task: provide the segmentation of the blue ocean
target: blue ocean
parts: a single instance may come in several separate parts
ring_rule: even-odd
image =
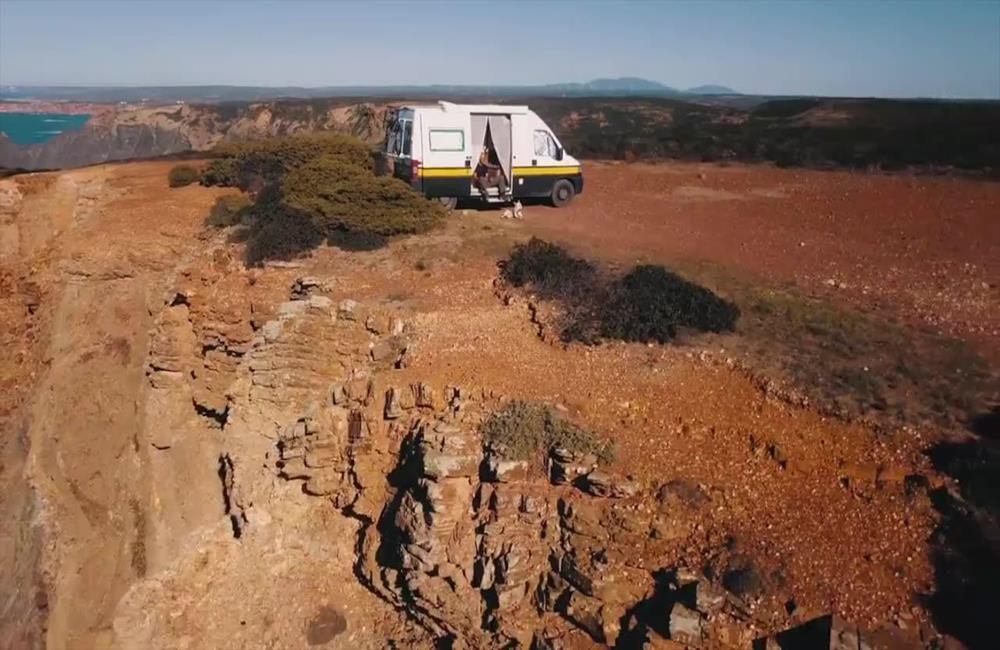
[[[0,132],[4,133],[12,142],[21,145],[28,145],[42,143],[64,132],[77,130],[83,127],[90,118],[90,114],[31,113],[0,113]]]

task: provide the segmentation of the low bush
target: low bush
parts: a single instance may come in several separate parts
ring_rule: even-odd
[[[209,225],[222,226],[243,222],[248,226],[237,234],[247,243],[246,261],[253,266],[269,258],[288,259],[317,246],[324,241],[351,250],[369,250],[384,246],[390,236],[426,231],[441,221],[444,215],[442,207],[413,191],[407,184],[392,178],[374,176],[374,154],[363,141],[343,134],[324,133],[221,144],[212,153],[217,157],[207,167],[201,178],[203,184],[236,187],[249,192],[255,203],[249,207],[220,200],[209,217]]]
[[[415,192],[405,183],[395,178],[377,177],[370,171],[340,157],[326,156],[307,163],[287,175],[281,184],[281,191],[285,201],[290,207],[309,215],[318,228],[327,233],[343,230],[381,236],[424,232],[439,223],[444,218],[444,212],[440,205],[427,199]]]
[[[202,179],[203,184],[238,187],[245,190],[279,182],[288,173],[317,158],[332,157],[339,159],[343,164],[371,171],[375,165],[372,150],[362,141],[350,136],[334,133],[317,133],[220,144],[212,153],[218,157],[210,163]]]
[[[207,166],[203,172],[200,180],[202,185],[208,186],[231,187],[241,187],[241,181],[240,162],[234,158],[218,158],[211,161]]]
[[[639,265],[618,280],[589,261],[572,257],[560,246],[534,238],[515,247],[508,260],[501,264],[501,276],[512,287],[525,287],[543,299],[554,301],[559,305],[557,324],[562,340],[595,344],[603,338],[630,341],[663,343],[675,338],[682,327],[702,332],[733,331],[740,312],[737,306],[721,298],[708,289],[693,283],[660,266]]]
[[[191,165],[181,164],[171,168],[168,173],[168,183],[171,188],[183,187],[194,183],[198,181],[200,177],[199,171]]]
[[[740,312],[736,305],[721,298],[709,290],[668,271],[663,266],[639,265],[610,288],[608,300],[601,310],[601,336],[629,341],[664,343],[676,337],[680,328],[688,328],[703,332],[733,331]]]
[[[490,415],[482,424],[481,431],[485,444],[505,458],[516,460],[527,460],[556,448],[566,449],[572,452],[595,454],[601,463],[607,463],[614,459],[614,449],[612,444],[595,433],[585,429],[563,418],[545,404],[518,400],[510,403],[500,410]]]
[[[597,279],[597,267],[587,261],[570,256],[564,248],[534,237],[527,242],[516,245],[509,258],[502,266],[501,273],[504,280],[516,287],[530,285],[532,290],[545,295],[560,295],[579,290],[589,290]]]
[[[218,197],[205,222],[208,227],[222,228],[237,225],[242,222],[243,217],[247,215],[252,204],[249,198],[242,194],[233,194]]]
[[[324,235],[307,215],[288,209],[279,203],[262,204],[251,207],[249,224],[239,237],[246,242],[245,260],[248,266],[259,265],[267,260],[289,260],[317,247],[324,241]]]

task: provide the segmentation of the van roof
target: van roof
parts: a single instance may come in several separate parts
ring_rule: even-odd
[[[444,112],[465,113],[490,114],[501,114],[505,115],[518,114],[526,114],[530,111],[527,105],[478,104],[457,104],[445,101],[440,101],[435,105],[416,105],[403,107],[413,109],[437,109]]]

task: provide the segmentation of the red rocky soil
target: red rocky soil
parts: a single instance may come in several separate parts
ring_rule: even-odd
[[[563,211],[534,209],[528,228],[549,240],[562,242],[588,256],[632,263],[639,259],[659,262],[704,261],[772,282],[791,282],[799,287],[866,310],[881,309],[950,334],[982,343],[995,359],[1000,352],[1000,226],[1000,183],[954,178],[777,169],[769,166],[676,164],[660,165],[593,163],[585,166],[585,190],[582,199]]]
[[[789,171],[751,167],[586,165],[587,193],[565,211],[528,205],[524,222],[502,221],[494,211],[455,213],[444,230],[361,253],[324,248],[299,261],[246,270],[225,233],[205,232],[201,222],[220,189],[166,187],[167,163],[139,163],[3,180],[0,263],[5,340],[1,354],[4,514],[21,533],[0,537],[0,592],[20,595],[3,603],[3,647],[385,647],[431,647],[434,636],[451,635],[474,647],[535,640],[553,647],[597,647],[640,637],[655,648],[669,633],[689,644],[740,645],[825,613],[918,645],[936,636],[920,596],[935,591],[930,537],[938,520],[927,488],[947,484],[923,453],[944,434],[929,426],[881,429],[841,421],[776,397],[692,341],[675,347],[612,343],[566,347],[541,340],[525,298],[497,296],[497,265],[514,242],[536,234],[603,261],[709,261],[736,275],[794,284],[864,309],[885,310],[972,341],[990,354],[997,352],[997,298],[1000,185],[961,180]],[[472,470],[484,460],[477,423],[512,397],[545,401],[576,422],[615,441],[615,463],[576,486],[549,484],[542,461],[485,475]],[[658,572],[677,569],[676,583],[731,588],[716,602],[666,606],[655,597]],[[628,614],[642,602],[666,608],[650,617]],[[408,473],[406,448],[422,469]]]

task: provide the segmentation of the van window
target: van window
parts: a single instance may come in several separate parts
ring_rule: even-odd
[[[551,135],[547,131],[537,130],[534,133],[534,152],[536,156],[545,156],[551,158],[555,158],[557,148]]]
[[[431,129],[429,132],[429,147],[431,151],[442,151],[461,152],[465,150],[464,135],[464,131],[459,129]]]
[[[412,120],[404,120],[400,122],[402,123],[403,135],[401,155],[404,156],[410,156],[412,149]]]
[[[402,126],[400,122],[397,121],[393,123],[387,139],[386,148],[386,153],[393,155],[399,155],[401,150],[402,138]]]

